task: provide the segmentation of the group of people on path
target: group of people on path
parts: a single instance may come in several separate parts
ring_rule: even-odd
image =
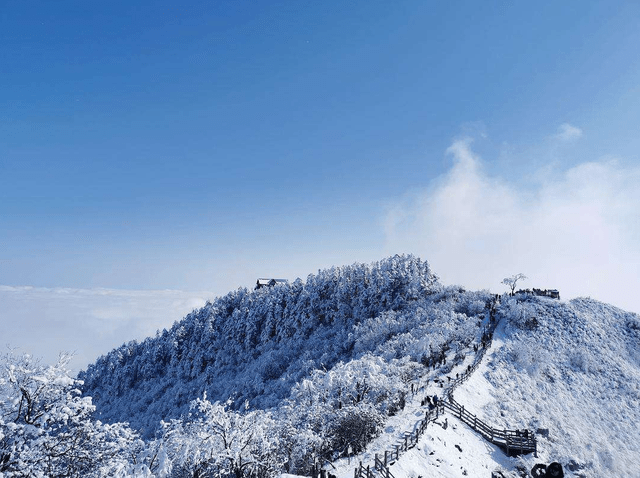
[[[437,407],[438,405],[438,396],[434,394],[432,397],[427,395],[421,402],[421,406],[423,406],[427,405],[430,411]]]

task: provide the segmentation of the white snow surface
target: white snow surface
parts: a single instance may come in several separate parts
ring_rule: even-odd
[[[466,425],[449,413],[446,413],[429,425],[416,446],[403,454],[397,462],[389,467],[395,478],[414,477],[437,477],[490,476],[492,470],[504,470],[513,468],[513,459],[507,457],[499,448],[484,440]],[[414,425],[424,416],[425,407],[420,407],[420,402],[417,396],[407,407],[402,415],[391,419],[384,432],[362,455],[348,459],[343,459],[326,468],[340,478],[352,478],[355,468],[360,461],[373,467],[374,457],[377,452],[381,458],[386,450],[391,450],[402,443],[406,432],[412,430]],[[447,424],[445,429],[445,419]]]
[[[446,412],[434,422],[430,423],[416,446],[401,455],[400,459],[389,467],[395,478],[485,476],[489,477],[494,470],[508,470],[513,468],[517,460],[513,458],[508,458],[500,448],[484,440],[473,430],[450,413]],[[343,459],[324,467],[330,472],[341,478],[352,478],[359,462],[372,467],[377,453],[381,458],[386,450],[390,451],[403,443],[406,434],[412,431],[425,415],[427,407],[420,404],[422,396],[437,394],[440,398],[444,390],[430,380],[425,388],[421,382],[419,393],[407,401],[407,405],[402,413],[390,418],[383,433],[361,455]],[[489,386],[472,391],[473,395],[480,401],[490,401]],[[470,360],[453,369],[450,375],[463,371]],[[454,396],[461,403],[469,403],[464,401],[464,393],[455,392]],[[472,377],[473,378],[481,373],[479,368]]]
[[[507,477],[517,477],[517,467],[529,471],[537,463],[561,462],[566,477],[640,477],[640,383],[640,316],[588,299],[576,299],[566,303],[540,298],[522,302],[510,299],[503,309],[505,315],[495,333],[493,343],[480,366],[454,393],[455,400],[495,428],[522,429],[549,428],[549,437],[538,436],[538,456],[507,457],[501,449],[484,440],[469,427],[447,412],[428,427],[416,446],[403,454],[389,469],[395,478],[442,477],[490,477],[492,471],[499,470]],[[385,450],[393,450],[424,415],[426,407],[420,406],[420,398],[426,394],[443,393],[431,382],[409,401],[403,413],[390,418],[383,433],[360,455],[325,465],[326,470],[340,478],[351,478],[359,462],[373,467],[375,454],[383,455]],[[453,370],[450,375],[463,371],[470,359]]]

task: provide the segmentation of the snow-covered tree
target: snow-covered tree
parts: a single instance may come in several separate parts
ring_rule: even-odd
[[[134,465],[132,457],[145,447],[135,433],[122,423],[109,425],[90,419],[94,409],[90,398],[81,396],[78,381],[70,376],[67,366],[70,356],[63,354],[55,365],[43,366],[29,355],[15,356],[10,352],[2,359],[0,369],[0,476],[5,478],[22,477],[53,477],[57,476],[74,477],[123,476],[148,476],[148,469],[145,464]]]
[[[200,478],[214,478],[232,476],[238,478],[271,476],[283,466],[278,460],[279,438],[275,432],[276,426],[267,413],[256,411],[239,412],[229,409],[230,402],[223,404],[210,402],[204,394],[204,398],[193,401],[191,405],[191,413],[183,419],[176,419],[163,423],[163,440],[169,455],[172,459],[174,474],[179,477],[185,474]]]
[[[514,295],[517,282],[523,280],[527,279],[527,275],[526,277],[523,273],[519,273],[517,274],[503,279],[501,283],[508,286],[509,287],[511,291],[511,295]]]
[[[132,341],[100,358],[78,377],[84,381],[83,391],[94,398],[102,420],[112,422],[127,421],[147,438],[153,437],[160,421],[179,417],[189,412],[189,403],[206,390],[212,399],[224,401],[233,396],[235,404],[248,400],[255,408],[271,408],[288,396],[292,386],[307,376],[307,371],[319,368],[329,369],[338,362],[351,360],[354,354],[373,350],[388,336],[372,332],[370,341],[362,341],[358,350],[353,349],[359,336],[352,334],[354,326],[383,314],[388,314],[389,335],[412,329],[408,324],[394,324],[395,315],[427,299],[440,287],[427,262],[413,256],[397,255],[368,265],[358,264],[327,269],[309,276],[305,282],[300,280],[254,291],[239,289],[213,301],[174,324],[172,328],[140,343]]]

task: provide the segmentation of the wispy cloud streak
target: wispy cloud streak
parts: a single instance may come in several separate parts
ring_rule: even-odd
[[[562,141],[572,141],[577,139],[581,137],[583,133],[581,129],[572,125],[568,123],[564,123],[559,126],[557,134],[554,136],[558,139]]]

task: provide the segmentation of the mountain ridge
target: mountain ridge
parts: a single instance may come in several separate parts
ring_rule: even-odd
[[[78,376],[85,382],[83,392],[93,397],[103,419],[110,421],[126,421],[150,435],[152,420],[139,420],[141,413],[155,416],[155,422],[184,414],[190,402],[206,391],[210,397],[223,401],[232,398],[239,403],[249,400],[253,405],[264,409],[275,405],[287,395],[291,386],[315,368],[330,367],[342,359],[351,359],[356,340],[350,334],[354,326],[385,313],[396,313],[406,307],[420,295],[432,294],[440,285],[427,263],[413,256],[395,256],[369,265],[355,264],[351,266],[334,267],[309,276],[304,283],[300,280],[254,291],[239,289],[208,303],[161,333],[140,343],[130,342],[101,357]],[[310,344],[323,350],[319,357],[309,352]],[[357,353],[363,353],[366,347],[359,344]],[[136,389],[145,395],[134,398]],[[129,410],[117,408],[123,402]],[[189,382],[190,387],[179,386]]]
[[[164,420],[163,436],[192,417],[194,400],[204,396],[208,400],[262,411],[280,424],[281,435],[290,441],[284,471],[309,473],[314,456],[334,461],[339,478],[353,476],[353,465],[345,467],[340,458],[350,442],[354,453],[366,453],[371,440],[384,439],[387,418],[402,412],[407,403],[407,385],[428,374],[444,381],[467,362],[474,346],[481,342],[494,294],[441,285],[427,263],[412,256],[395,256],[370,265],[359,264],[320,271],[306,280],[254,291],[239,290],[213,301],[155,337],[138,344],[128,344],[101,358],[80,377],[85,381],[85,395],[93,395],[99,419],[129,422],[149,438],[156,432],[155,424]],[[559,461],[574,468],[564,476],[604,476],[612,472],[631,477],[640,417],[640,350],[640,317],[586,297],[565,301],[529,294],[501,295],[495,345],[470,380],[456,391],[456,400],[488,422],[506,428],[551,429],[549,436],[539,438],[540,460]],[[527,456],[482,462],[485,469],[493,463],[512,476],[516,467],[529,470],[536,460]],[[426,454],[419,463],[399,467],[408,470],[431,470],[430,466],[441,466]],[[419,447],[432,450],[438,439],[437,430],[428,432]],[[214,387],[208,371],[212,366],[219,373]],[[437,476],[461,476],[452,463],[451,473]],[[215,335],[217,343],[200,340]],[[394,472],[396,478],[417,477]],[[159,367],[170,369],[157,376]]]

